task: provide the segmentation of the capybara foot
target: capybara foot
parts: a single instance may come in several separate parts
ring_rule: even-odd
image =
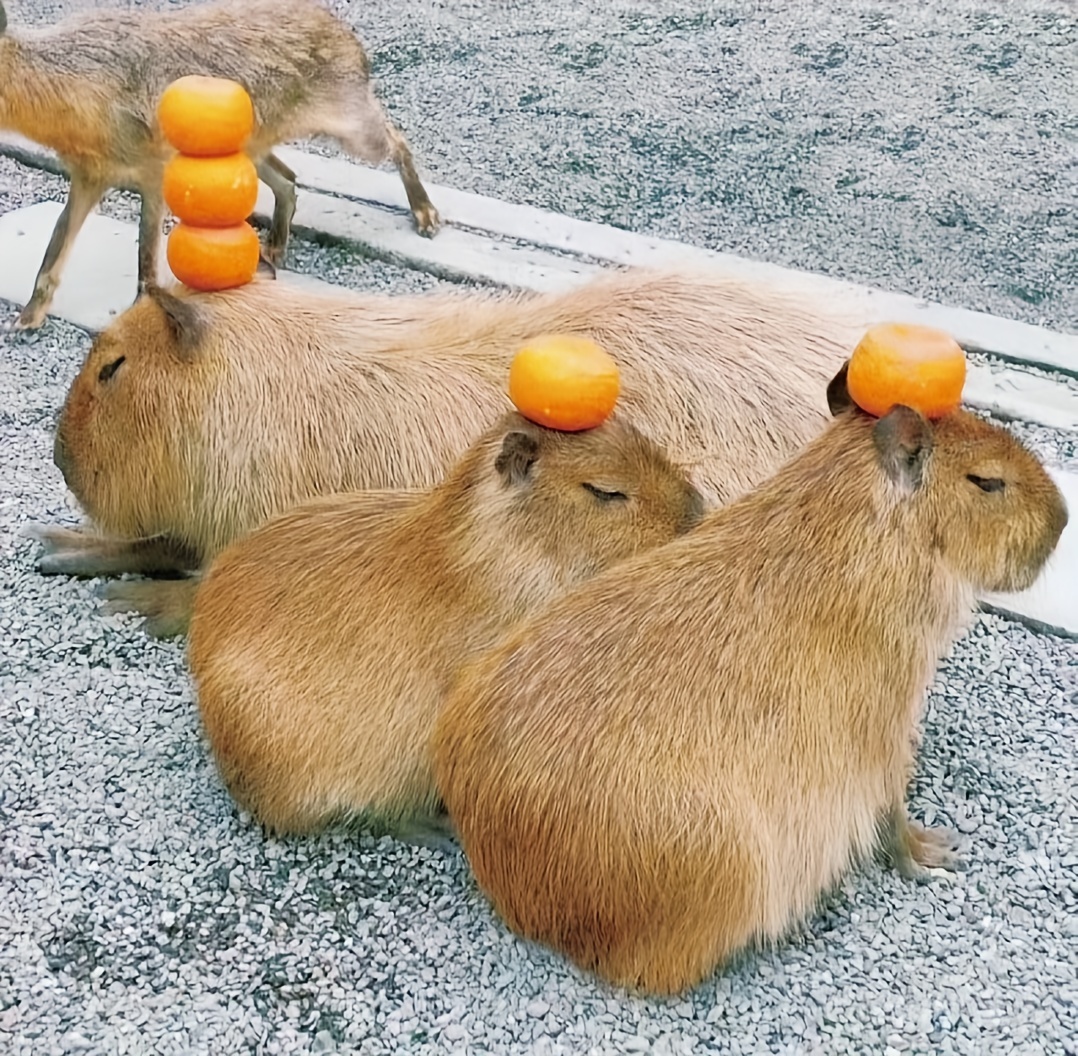
[[[92,531],[33,524],[23,527],[22,536],[40,541],[43,548],[36,565],[38,571],[45,575],[65,575],[83,578],[129,573],[156,574],[181,572],[198,566],[191,555],[167,539],[123,540],[106,537]]]
[[[447,853],[454,853],[460,850],[459,840],[454,826],[446,812],[428,817],[417,817],[398,822],[391,829],[392,835],[402,842]]]
[[[961,839],[957,833],[946,827],[927,827],[911,820],[903,807],[899,815],[894,816],[890,844],[888,850],[893,866],[903,877],[921,881],[936,878],[953,879],[960,863],[958,849]]]
[[[199,579],[194,577],[174,580],[115,581],[104,584],[95,592],[104,602],[102,610],[107,613],[134,613],[145,617],[140,628],[154,638],[169,638],[183,635],[187,633]]]

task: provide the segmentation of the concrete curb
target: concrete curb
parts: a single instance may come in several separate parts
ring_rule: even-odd
[[[323,237],[328,227],[341,238],[377,241],[386,257],[414,265],[416,252],[424,256],[424,270],[452,278],[468,278],[525,289],[554,290],[583,282],[602,268],[501,242],[449,227],[431,241],[418,237],[404,216],[394,216],[385,210],[313,193],[302,194],[296,212],[295,231]],[[52,306],[52,313],[88,330],[100,330],[135,299],[137,227],[96,214],[91,216],[73,250]],[[970,363],[964,395],[965,402],[1002,418],[1035,422],[1056,428],[1078,430],[1078,390],[1051,378],[1007,366],[995,368]],[[0,215],[0,242],[7,247],[0,259],[0,296],[22,305],[29,298],[36,269],[61,206],[55,202],[44,202]],[[254,219],[266,222],[272,209],[272,194],[262,187]],[[281,281],[302,281],[312,287],[329,285],[318,279],[279,270]],[[171,278],[162,246],[158,270],[163,280]],[[511,274],[513,282],[504,282],[504,275]]]

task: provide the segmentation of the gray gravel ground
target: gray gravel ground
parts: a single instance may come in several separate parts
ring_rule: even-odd
[[[229,802],[206,755],[178,644],[147,641],[131,619],[98,615],[91,584],[39,577],[33,570],[34,545],[17,537],[25,522],[78,518],[49,457],[53,418],[88,343],[80,330],[53,320],[35,335],[0,336],[0,815],[0,1050],[17,1054],[314,1052],[759,1053],[1078,1053],[1078,812],[1074,783],[1078,722],[1078,646],[981,615],[936,679],[911,804],[916,817],[952,824],[965,834],[968,870],[953,884],[910,885],[872,863],[853,874],[790,943],[746,959],[679,1001],[642,1001],[605,988],[508,934],[475,891],[460,856],[339,831],[315,840],[267,840]],[[1066,3],[924,5],[900,18],[870,5],[747,4],[598,4],[397,3],[356,4],[353,14],[375,54],[384,94],[438,181],[1062,327],[1074,326],[1076,233],[1064,192],[1075,141],[1074,30]],[[291,266],[362,289],[430,289],[439,281],[332,248],[296,243]],[[0,211],[63,193],[63,182],[0,159]],[[1053,464],[1078,466],[1077,436],[1018,423],[1011,427]],[[7,1],[12,15],[51,17],[58,4]],[[131,220],[131,198],[113,193],[105,211]],[[793,179],[809,196],[788,198]]]

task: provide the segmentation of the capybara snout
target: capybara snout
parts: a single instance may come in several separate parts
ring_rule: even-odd
[[[936,424],[939,465],[934,468],[941,480],[939,519],[942,544],[950,553],[957,568],[981,591],[1012,591],[1026,589],[1034,582],[1057,543],[1069,517],[1062,493],[1034,455],[1002,430],[970,414],[954,414]]]

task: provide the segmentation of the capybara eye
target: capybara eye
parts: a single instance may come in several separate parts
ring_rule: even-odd
[[[972,474],[967,474],[967,480],[974,484],[984,492],[991,493],[1003,491],[1005,487],[1005,481],[1000,478],[987,478]]]
[[[613,490],[605,490],[589,483],[583,483],[583,488],[595,497],[601,502],[606,503],[627,500],[627,496],[622,492]]]
[[[121,356],[100,368],[98,376],[99,383],[104,383],[108,382],[125,360],[126,356]]]

